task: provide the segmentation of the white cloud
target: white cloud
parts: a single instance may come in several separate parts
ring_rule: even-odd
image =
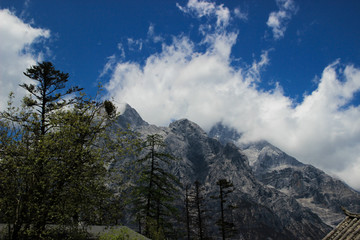
[[[128,38],[127,40],[128,44],[128,47],[130,51],[141,51],[143,46],[143,41],[141,40],[136,40],[132,38]]]
[[[224,31],[204,32],[204,39],[197,43],[184,36],[174,38],[170,45],[163,44],[162,51],[149,56],[143,66],[133,62],[117,62],[110,80],[106,87],[110,96],[120,103],[127,102],[140,112],[142,117],[151,123],[164,126],[170,123],[172,119],[187,118],[198,123],[207,130],[218,121],[222,121],[244,133],[242,141],[250,141],[265,139],[302,161],[316,166],[341,177],[354,187],[360,190],[360,175],[356,174],[356,169],[360,169],[360,106],[349,106],[355,94],[360,90],[360,69],[350,65],[344,67],[337,61],[325,68],[319,80],[317,89],[304,97],[303,103],[296,103],[284,94],[279,84],[269,91],[259,90],[257,85],[261,79],[261,72],[270,62],[268,51],[264,51],[250,66],[234,68],[231,63],[231,50],[236,41],[238,33]],[[197,6],[199,16],[213,12],[219,6],[201,1],[189,1],[188,6]],[[203,46],[205,42],[207,47],[205,51],[196,51],[198,43]],[[289,2],[279,1],[285,9],[289,8]]]
[[[125,58],[126,57],[125,50],[122,43],[118,43],[117,46],[117,47],[121,54],[120,53],[121,58]],[[112,58],[112,57],[113,56],[109,57]]]
[[[23,96],[24,92],[18,85],[21,83],[29,81],[29,79],[23,75],[23,72],[32,65],[36,64],[37,61],[41,61],[41,54],[35,52],[31,45],[43,39],[50,37],[50,31],[38,28],[34,28],[17,17],[12,12],[7,9],[0,9],[0,34],[1,38],[0,45],[0,87],[0,110],[4,110],[7,102],[9,93],[13,91],[19,100]]]
[[[279,10],[276,12],[271,12],[268,19],[267,24],[272,30],[274,39],[277,40],[283,38],[289,21],[292,17],[292,15],[296,13],[297,9],[297,8],[294,1],[292,0],[276,0],[277,6],[278,4]]]
[[[101,78],[110,72],[113,71],[114,67],[114,66],[116,63],[116,58],[115,54],[107,58],[108,61],[107,62],[103,68],[102,72],[100,73],[99,78]],[[123,49],[121,45],[120,47],[118,44],[118,48],[119,50],[123,50]],[[123,51],[121,52],[124,53]]]
[[[235,16],[240,19],[244,21],[247,21],[248,19],[248,13],[243,11],[239,8],[235,8],[234,11]]]
[[[224,28],[228,26],[230,19],[230,13],[229,9],[222,4],[220,5],[216,5],[215,3],[202,0],[189,0],[186,6],[187,7],[183,7],[178,4],[177,5],[178,8],[185,13],[191,13],[195,15],[195,17],[201,18],[204,17],[211,17],[215,16],[216,18],[216,27],[219,28]]]
[[[177,5],[178,8],[182,11],[186,13],[193,11],[197,14],[198,17],[201,17],[206,16],[212,14],[215,10],[215,4],[207,1],[189,0],[186,7],[183,7],[178,4]]]
[[[156,42],[154,43],[160,42],[164,40],[161,36],[155,34],[155,28],[154,24],[150,24],[149,29],[148,27],[148,32],[147,34],[149,39],[150,39],[154,42]]]
[[[251,68],[248,69],[246,73],[245,81],[249,82],[258,81],[256,82],[260,81],[260,73],[263,68],[267,65],[269,64],[269,60],[268,55],[269,51],[263,51],[262,55],[261,53],[261,58],[259,62],[258,62],[254,60],[252,65]]]

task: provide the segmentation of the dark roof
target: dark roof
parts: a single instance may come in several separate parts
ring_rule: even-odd
[[[346,214],[346,218],[340,223],[328,234],[322,239],[324,240],[360,240],[360,214],[358,214],[352,213],[343,208],[342,208],[345,214]]]

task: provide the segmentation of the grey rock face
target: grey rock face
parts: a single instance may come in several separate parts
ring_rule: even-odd
[[[300,162],[269,143],[265,141],[261,141],[240,146],[243,152],[248,158],[256,179],[263,183],[265,186],[272,187],[289,196],[294,198],[304,207],[310,208],[312,212],[317,214],[327,225],[334,226],[344,219],[344,215],[341,209],[341,206],[354,212],[360,212],[360,194],[349,187],[341,181],[333,178],[322,171],[310,165],[307,165]]]
[[[233,239],[320,239],[332,229],[322,221],[317,215],[291,195],[277,188],[275,180],[265,177],[268,169],[265,152],[263,164],[256,161],[250,163],[246,155],[251,146],[243,151],[239,147],[232,143],[223,144],[219,141],[211,137],[196,124],[186,119],[179,120],[170,124],[168,128],[159,127],[145,123],[138,114],[129,111],[130,120],[125,113],[117,122],[117,126],[125,126],[130,123],[131,128],[137,131],[143,136],[156,133],[163,136],[169,152],[179,159],[170,169],[174,175],[178,177],[184,186],[191,185],[197,180],[204,186],[204,194],[209,217],[208,222],[208,235],[217,240],[220,234],[215,223],[219,215],[219,203],[209,197],[218,194],[218,187],[215,183],[220,179],[224,178],[234,183],[235,189],[227,201],[236,206],[231,215],[237,231]],[[282,161],[302,165],[290,157],[285,160],[280,160],[281,150],[276,150],[279,154],[278,165],[284,164]],[[221,134],[221,128],[217,133]]]
[[[209,136],[218,140],[221,144],[225,145],[227,143],[235,143],[240,139],[241,135],[236,129],[232,128],[226,126],[221,123],[216,123],[211,129],[209,133]]]
[[[125,129],[126,128],[129,126],[134,126],[139,127],[144,126],[148,126],[149,124],[142,119],[135,109],[133,109],[130,105],[126,104],[124,112],[118,117],[117,123],[119,126],[120,127]]]

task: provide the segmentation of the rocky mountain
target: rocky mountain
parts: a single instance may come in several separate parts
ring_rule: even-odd
[[[217,139],[221,143],[224,145],[228,143],[232,143],[236,144],[239,139],[241,138],[241,134],[235,129],[234,128],[230,128],[226,126],[221,123],[217,123],[211,128],[208,134],[211,137]]]
[[[159,127],[146,123],[133,108],[127,106],[124,112],[119,118],[114,128],[127,126],[145,136],[151,134],[159,134],[164,137],[168,152],[170,152],[179,159],[170,170],[173,174],[179,178],[183,186],[193,185],[195,181],[199,181],[204,188],[204,194],[209,217],[207,220],[208,236],[215,240],[221,236],[215,223],[219,214],[219,203],[209,197],[216,195],[218,191],[217,180],[224,178],[234,183],[235,190],[229,196],[229,200],[235,207],[231,215],[237,231],[232,239],[320,239],[331,230],[330,224],[342,217],[336,209],[338,205],[343,205],[351,210],[357,209],[356,200],[359,204],[359,195],[341,182],[330,177],[321,171],[309,165],[305,165],[266,142],[262,142],[240,147],[234,144],[240,135],[232,129],[219,125],[208,134],[195,123],[185,119],[172,122],[168,127]]]
[[[298,203],[305,207],[309,208],[312,212],[316,214],[327,224],[331,226],[336,226],[345,217],[341,208],[342,206],[354,212],[360,212],[360,194],[341,181],[330,176],[318,169],[308,164],[304,164],[272,145],[266,141],[259,141],[254,143],[238,145],[243,153],[247,156],[250,165],[253,171],[255,178],[266,186],[274,188],[288,196],[295,198]],[[209,133],[210,136],[218,139],[226,139],[230,142],[237,142],[239,134],[233,129],[226,127],[219,123]],[[216,129],[224,129],[220,132],[216,131],[216,135],[213,134]]]

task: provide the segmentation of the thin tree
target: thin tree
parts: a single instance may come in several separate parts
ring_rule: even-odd
[[[143,166],[138,183],[134,190],[136,198],[135,206],[139,223],[143,221],[145,224],[145,234],[150,237],[161,237],[164,231],[170,228],[169,224],[169,220],[177,214],[177,210],[173,204],[179,193],[179,182],[176,177],[169,172],[170,167],[175,158],[173,155],[165,152],[165,144],[161,136],[157,134],[147,136],[144,146],[144,157],[137,161]]]
[[[204,188],[198,180],[196,180],[193,185],[186,194],[185,202],[185,206],[187,214],[189,214],[187,218],[188,238],[191,238],[191,235],[195,235],[197,239],[206,239],[206,233],[205,229],[206,229],[205,225],[206,211],[205,202],[206,200],[204,196]]]
[[[187,239],[190,240],[190,226],[191,222],[190,213],[190,209],[189,192],[189,187],[187,184],[185,191],[185,203],[186,219],[187,235]]]
[[[204,239],[204,231],[203,222],[203,218],[202,214],[204,210],[202,209],[203,203],[203,198],[200,191],[200,183],[199,181],[195,181],[195,203],[197,212],[197,216],[198,232],[200,240]]]
[[[234,231],[234,223],[230,222],[226,220],[225,212],[228,210],[232,211],[233,207],[231,204],[227,203],[228,199],[228,195],[234,191],[234,187],[232,183],[229,181],[225,179],[219,179],[216,183],[219,187],[219,195],[212,197],[219,200],[220,204],[220,217],[217,221],[216,224],[218,225],[222,235],[222,239],[225,240],[228,234],[229,237],[233,235]]]

